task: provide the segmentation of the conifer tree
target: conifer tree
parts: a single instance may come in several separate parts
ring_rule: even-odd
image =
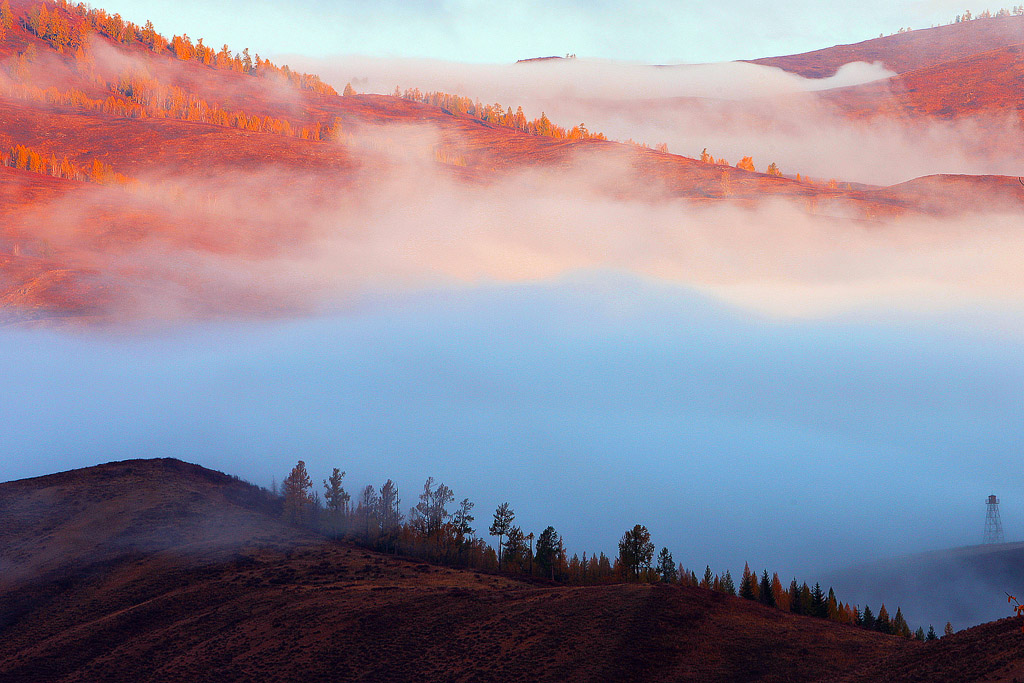
[[[828,616],[826,599],[820,584],[816,583],[810,594],[810,607],[809,614],[819,618],[825,618]]]
[[[561,540],[558,533],[552,526],[547,526],[537,538],[536,552],[535,556],[536,562],[543,575],[548,575],[553,581],[555,577],[554,571],[557,557],[561,547]]]
[[[944,636],[948,636],[953,635],[954,631],[951,622],[947,622],[944,628]]]
[[[463,538],[472,536],[475,532],[471,524],[476,518],[470,513],[474,505],[468,498],[464,498],[454,516],[453,521],[456,534]]]
[[[385,537],[393,541],[397,535],[404,516],[401,512],[398,486],[389,478],[380,489],[378,503],[380,528]]]
[[[493,522],[488,529],[490,535],[499,537],[498,550],[498,561],[499,569],[502,565],[502,555],[503,539],[508,533],[511,528],[515,515],[508,502],[504,502],[495,510]]]
[[[678,578],[674,561],[671,553],[667,547],[663,547],[660,552],[658,557],[657,570],[662,582],[669,583],[676,583]]]
[[[763,572],[758,591],[758,596],[761,603],[770,606],[775,607],[775,602],[774,595],[772,589],[772,582],[768,575],[767,568]]]
[[[933,626],[930,624],[926,637],[926,641],[933,641],[938,639],[938,636]]]
[[[752,600],[756,599],[756,594],[754,589],[754,585],[756,581],[756,576],[752,574],[748,564],[746,562],[740,585],[739,592],[740,597],[748,600]]]
[[[788,591],[789,593],[789,599],[790,611],[796,614],[802,614],[802,604],[800,598],[800,588],[795,578],[793,578]]]
[[[300,524],[306,521],[306,514],[307,506],[312,502],[309,492],[312,487],[312,482],[305,467],[304,461],[300,460],[283,482],[284,500],[284,511],[285,519],[291,523]]]
[[[880,607],[875,622],[875,630],[883,633],[890,634],[892,633],[892,625],[887,611],[883,603]]]
[[[727,595],[736,596],[736,590],[733,579],[729,570],[726,571],[721,581],[721,591]]]
[[[875,618],[869,606],[865,605],[862,615],[862,626],[866,629],[872,630],[875,629]]]
[[[342,483],[345,473],[334,467],[331,477],[323,482],[325,503],[331,528],[336,536],[341,527],[343,518],[347,511],[350,495],[342,488]]]
[[[893,634],[907,638],[911,638],[911,632],[908,624],[902,614],[900,606],[898,606],[897,612],[893,618],[892,623],[892,632]]]

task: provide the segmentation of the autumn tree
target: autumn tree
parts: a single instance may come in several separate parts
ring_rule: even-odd
[[[493,536],[498,536],[499,540],[498,547],[498,562],[499,568],[502,564],[502,557],[503,539],[508,533],[511,528],[515,515],[508,502],[504,502],[495,510],[493,522],[489,528],[488,533]]]
[[[8,0],[3,0],[2,4],[0,4],[0,28],[7,30],[11,29],[13,26],[13,14]]]
[[[771,176],[779,177],[783,176],[781,171],[773,161],[765,172]]]
[[[349,81],[344,88],[343,92],[343,96],[352,96],[357,94]]]
[[[947,622],[944,628],[944,636],[948,636],[953,635],[954,631],[951,622]]]
[[[736,164],[736,168],[753,172],[755,172],[755,168],[751,156],[745,156]]]
[[[650,534],[645,526],[638,524],[631,529],[625,532],[619,542],[619,557],[628,575],[639,579],[641,570],[649,568],[653,557],[655,547],[650,538]]]
[[[887,610],[883,602],[880,607],[877,615],[875,619],[875,630],[883,633],[890,634],[892,633],[892,624]]]
[[[311,502],[310,491],[312,487],[312,483],[305,466],[304,461],[300,460],[283,482],[284,504],[284,511],[285,519],[291,523],[300,524],[306,521],[307,509]]]

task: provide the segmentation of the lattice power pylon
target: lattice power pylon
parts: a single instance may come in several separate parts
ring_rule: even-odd
[[[998,507],[999,501],[995,495],[990,495],[987,500],[987,512],[985,524],[984,541],[985,544],[993,544],[1004,543],[1004,536]]]

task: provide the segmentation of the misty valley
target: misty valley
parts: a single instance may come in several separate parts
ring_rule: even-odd
[[[802,22],[787,3],[751,22],[743,41],[720,57],[720,40],[672,42],[656,19],[640,31],[626,16],[664,18],[665,26],[683,31],[663,2],[595,8],[602,21],[569,21],[578,9],[562,0],[544,6],[581,48],[549,57],[547,22],[528,38],[510,9],[505,28],[473,6],[243,8],[182,0],[179,21],[158,4],[101,8],[64,0],[0,0],[0,681],[1014,681],[1023,679],[1024,519],[1019,453],[1024,442],[1024,5],[934,17],[916,4],[894,8],[931,28],[874,27],[889,14],[836,23],[846,8]],[[487,35],[517,54],[494,60],[445,51]],[[687,44],[686,60],[637,56],[645,43]],[[320,24],[335,20],[349,43],[322,42]],[[249,48],[219,43],[241,29],[254,30]],[[290,35],[305,25],[307,50],[296,55]],[[733,20],[702,9],[709,25]]]

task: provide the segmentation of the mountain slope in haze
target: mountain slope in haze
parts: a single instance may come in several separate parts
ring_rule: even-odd
[[[840,45],[798,54],[747,60],[751,63],[775,67],[810,78],[832,77],[842,65],[852,62],[879,62],[889,70],[900,74],[964,58],[995,49],[1024,44],[1024,15],[971,20],[932,28],[920,29],[867,40],[854,44]]]
[[[280,524],[270,502],[255,488],[222,474],[166,459],[117,463],[0,485],[0,514],[4,520],[0,559],[6,567],[29,568],[0,584],[0,679],[7,681],[215,681],[332,679],[337,680],[553,680],[808,681],[832,679],[875,660],[926,646],[828,621],[801,617],[702,589],[644,585],[563,587],[429,565],[318,538]]]
[[[1013,613],[1007,603],[1006,595],[1024,592],[1024,542],[973,546],[924,553],[875,562],[828,574],[823,578],[840,593],[861,604],[870,604],[875,610],[884,598],[898,601],[910,623],[932,623],[937,630],[948,620],[958,629],[1009,616]]]

